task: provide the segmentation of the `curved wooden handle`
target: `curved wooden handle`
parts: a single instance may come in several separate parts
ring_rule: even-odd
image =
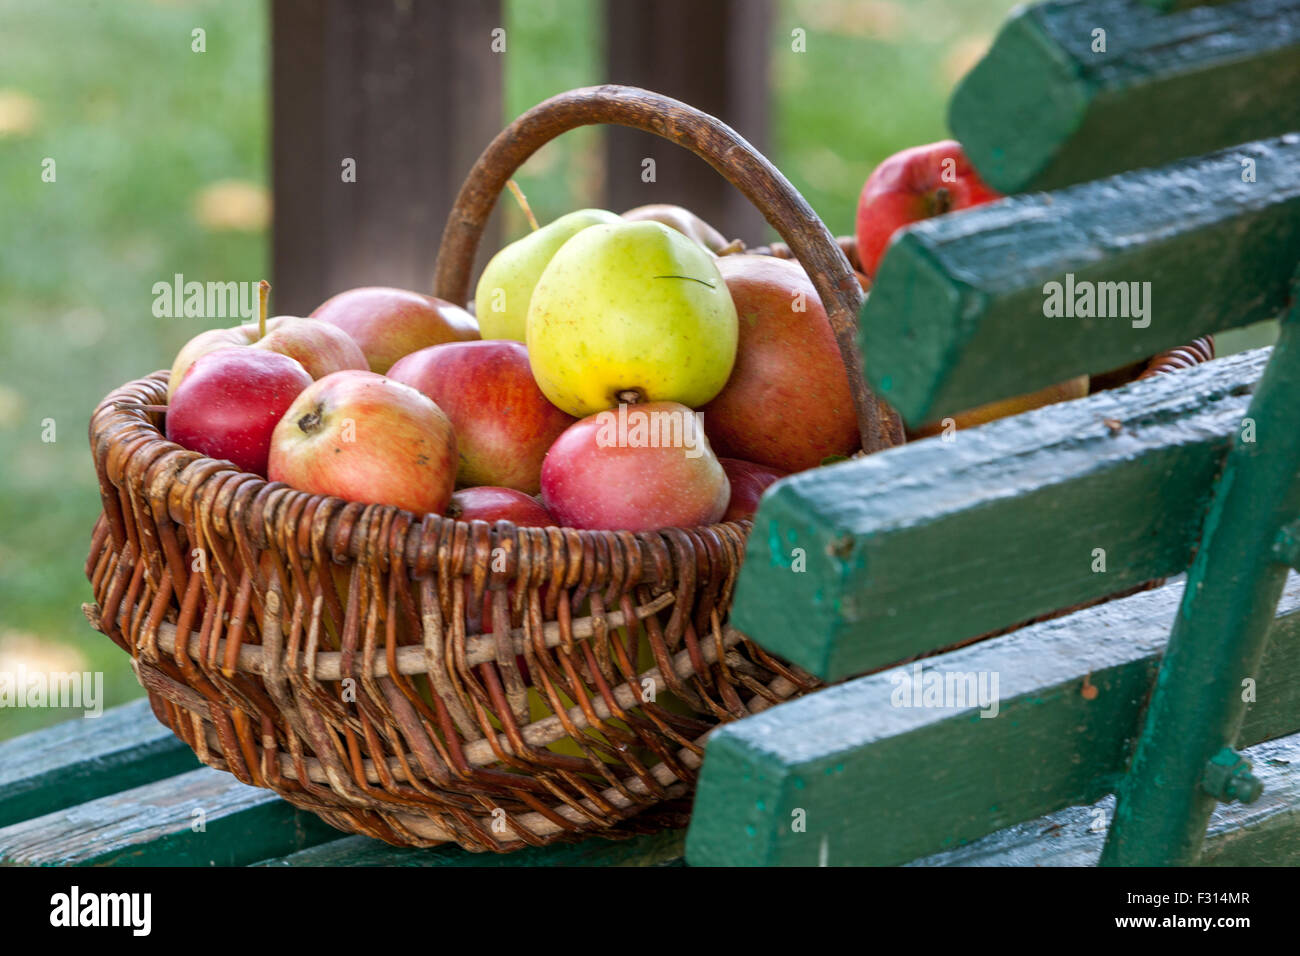
[[[574,90],[548,99],[517,118],[481,153],[460,191],[444,231],[435,271],[435,295],[457,303],[467,302],[471,268],[487,220],[506,183],[529,156],[558,135],[584,125],[611,124],[649,131],[693,151],[739,189],[775,228],[807,272],[824,305],[848,373],[863,450],[870,452],[902,442],[901,422],[866,387],[856,343],[856,318],[864,294],[841,247],[792,184],[763,156],[726,124],[677,100],[638,88],[607,85]]]

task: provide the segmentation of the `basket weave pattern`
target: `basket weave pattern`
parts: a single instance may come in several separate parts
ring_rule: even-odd
[[[110,393],[92,416],[90,437],[105,511],[94,531],[86,570],[93,587],[92,622],[130,654],[157,716],[210,765],[273,791],[340,828],[401,845],[424,846],[450,841],[472,850],[504,851],[602,832],[612,836],[682,823],[709,729],[816,687],[811,676],[770,656],[725,624],[749,522],[642,533],[487,525],[302,493],[182,448],[162,437],[160,413],[142,407],[166,402],[167,374],[161,371]],[[580,124],[610,121],[644,128],[695,150],[751,196],[810,270],[845,354],[853,357],[853,322],[862,293],[842,250],[787,181],[732,130],[683,104],[639,90],[605,86],[559,96],[524,115],[490,145],[472,171],[451,215],[438,263],[437,295],[463,303],[481,229],[504,183],[522,161],[551,137]],[[852,375],[864,448],[890,444],[894,422]]]
[[[809,676],[772,658],[724,624],[748,523],[641,534],[488,526],[297,492],[180,448],[162,437],[146,412],[115,407],[118,402],[155,403],[165,399],[165,372],[115,390],[95,414],[92,427],[105,502],[86,567],[98,606],[92,622],[131,654],[156,714],[207,763],[279,794],[339,827],[407,846],[454,841],[468,848],[501,850],[545,843],[638,818],[625,832],[676,823],[702,753],[701,737],[716,723],[747,715],[814,686]],[[666,693],[689,706],[673,712],[654,702]],[[567,754],[546,746],[560,739],[574,742]],[[663,803],[666,815],[644,812]]]

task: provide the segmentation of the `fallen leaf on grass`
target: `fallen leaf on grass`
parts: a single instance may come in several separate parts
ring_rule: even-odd
[[[265,229],[270,219],[271,206],[269,192],[262,186],[252,182],[237,180],[223,180],[208,185],[199,192],[195,201],[195,218],[206,228],[212,231],[258,232]]]
[[[0,89],[0,137],[20,137],[30,134],[35,128],[40,112],[38,103],[31,97],[20,91],[12,89]]]

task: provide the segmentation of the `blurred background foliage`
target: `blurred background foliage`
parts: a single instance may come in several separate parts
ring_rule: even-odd
[[[125,655],[85,623],[79,605],[90,597],[82,566],[99,501],[86,435],[89,412],[112,387],[169,364],[176,350],[197,331],[195,320],[154,318],[152,285],[174,276],[255,280],[268,272],[268,15],[262,0],[0,0],[0,670],[104,671],[108,707],[140,694]],[[837,235],[851,232],[857,192],[874,165],[897,149],[946,137],[945,104],[953,85],[987,47],[1012,0],[779,0],[771,34],[772,126],[768,152]],[[504,0],[510,44],[506,64],[506,120],[555,92],[603,81],[598,0]],[[602,171],[597,129],[583,129],[544,147],[518,177],[540,219],[599,202]],[[0,709],[0,738],[73,716],[69,711]],[[1254,330],[1226,343],[1230,348],[1267,342],[1268,330]],[[792,54],[789,37],[796,26],[807,30],[807,54]],[[192,54],[188,37],[197,24],[206,30],[206,53]],[[507,208],[508,234],[523,234],[522,215]],[[41,182],[42,161],[55,158],[56,182]]]

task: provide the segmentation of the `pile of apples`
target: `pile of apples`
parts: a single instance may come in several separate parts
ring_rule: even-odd
[[[570,213],[498,251],[477,286],[474,313],[432,296],[391,288],[358,288],[335,295],[306,317],[265,318],[265,283],[259,322],[201,333],[182,348],[170,372],[166,435],[183,446],[300,490],[427,513],[536,526],[637,530],[700,525],[752,516],[763,490],[779,477],[855,451],[857,434],[848,382],[828,320],[809,278],[797,264],[768,256],[715,254],[727,244],[715,230],[681,207],[653,206],[618,215],[594,208]],[[685,427],[672,443],[643,427],[655,416]]]
[[[826,313],[807,274],[796,261],[732,251],[720,234],[685,208],[657,205],[618,214],[592,208],[570,213],[502,248],[487,264],[476,289],[473,312],[424,294],[377,286],[342,291],[307,316],[266,319],[266,283],[258,323],[204,332],[183,346],[171,370],[165,433],[183,446],[303,491],[457,517],[528,525],[639,531],[700,525],[751,517],[765,488],[779,477],[855,453],[858,437],[849,383]],[[953,142],[900,153],[873,172],[860,197],[857,237],[865,271],[873,272],[893,231],[910,221],[996,198],[977,178]],[[704,427],[685,444],[649,440],[635,426],[656,417]]]

